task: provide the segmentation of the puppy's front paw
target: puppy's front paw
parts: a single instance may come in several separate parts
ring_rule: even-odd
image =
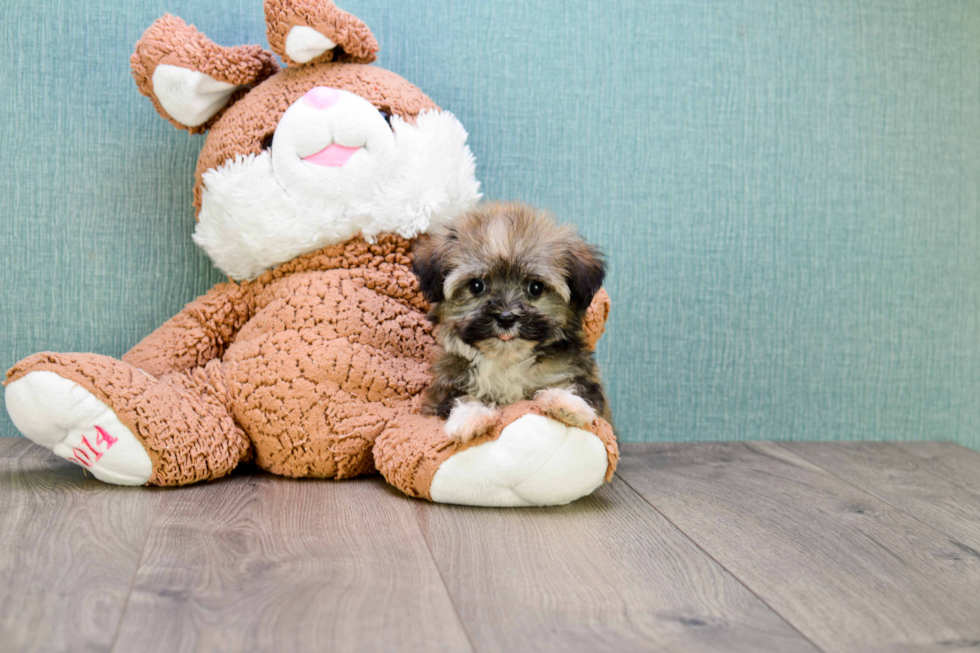
[[[476,437],[489,431],[497,422],[499,415],[497,410],[475,401],[467,401],[459,400],[450,413],[445,426],[445,431],[449,438],[456,442],[465,443]]]
[[[597,417],[596,412],[585,400],[568,390],[560,388],[550,388],[536,392],[534,402],[543,409],[548,415],[569,426],[580,427],[591,424]]]

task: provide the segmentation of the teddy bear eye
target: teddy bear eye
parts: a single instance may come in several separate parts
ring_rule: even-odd
[[[391,127],[391,114],[388,112],[384,110],[379,110],[379,112],[388,124],[389,128]]]
[[[274,133],[266,136],[262,141],[261,145],[263,150],[271,150],[274,137]]]
[[[481,295],[485,290],[485,284],[482,280],[478,279],[474,279],[469,281],[469,288],[472,294],[476,296]]]
[[[533,280],[528,283],[527,290],[528,294],[532,297],[537,297],[541,296],[544,290],[544,285],[541,281]]]

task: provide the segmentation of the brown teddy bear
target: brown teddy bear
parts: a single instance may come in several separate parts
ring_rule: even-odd
[[[439,420],[418,414],[418,399],[429,381],[427,369],[433,339],[425,304],[410,269],[411,239],[473,207],[481,196],[463,126],[411,83],[371,64],[379,47],[366,25],[327,0],[265,0],[267,35],[272,49],[289,66],[280,70],[274,54],[256,46],[220,47],[175,16],[163,16],[143,34],[130,61],[139,91],[177,128],[207,135],[195,173],[196,242],[230,278],[187,306],[118,360],[95,354],[36,353],[8,370],[5,396],[8,413],[24,435],[110,484],[180,485],[219,478],[248,460],[277,475],[344,479],[377,471],[406,494],[442,502],[500,506],[563,504],[591,492],[613,473],[618,454],[611,426],[599,419],[587,430],[571,428],[546,416],[529,401],[509,406],[492,432],[463,445],[447,440]],[[601,334],[609,306],[608,296],[600,290],[587,315],[592,344]]]

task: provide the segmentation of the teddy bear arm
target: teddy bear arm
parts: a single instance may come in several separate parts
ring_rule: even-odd
[[[222,283],[185,306],[183,310],[155,330],[124,355],[122,360],[157,377],[167,374],[203,366],[210,360],[220,357],[242,327],[254,315],[254,302],[247,286],[234,283]]]
[[[594,350],[599,339],[603,335],[611,308],[611,300],[604,288],[600,288],[587,310],[584,322],[584,329],[586,340],[590,350]]]

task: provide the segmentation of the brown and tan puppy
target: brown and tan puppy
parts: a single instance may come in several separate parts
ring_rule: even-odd
[[[491,429],[497,421],[497,407],[532,398],[551,416],[576,428],[592,423],[598,415],[610,421],[609,409],[594,358],[583,331],[585,313],[602,284],[606,267],[598,249],[584,241],[572,225],[558,225],[551,214],[519,203],[489,203],[459,217],[416,245],[412,265],[425,298],[433,305],[428,317],[436,326],[438,347],[432,367],[433,382],[425,394],[423,412],[445,418],[448,437],[462,443]]]

